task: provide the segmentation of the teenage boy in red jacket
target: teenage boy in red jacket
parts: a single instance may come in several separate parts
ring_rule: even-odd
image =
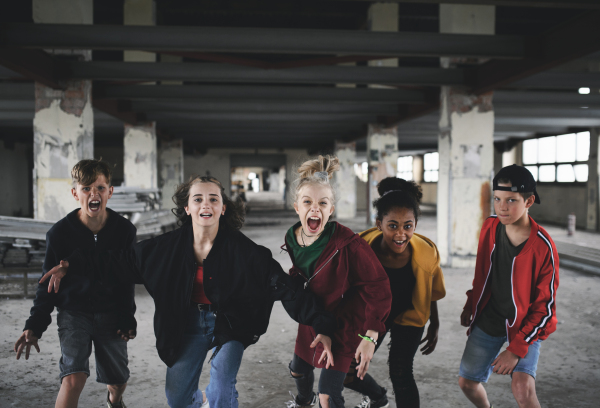
[[[473,288],[466,293],[468,298],[461,316],[461,324],[470,328],[467,332],[468,338],[461,362],[459,384],[467,398],[478,408],[492,407],[482,383],[487,381],[492,372],[512,376],[512,392],[520,408],[540,407],[535,390],[535,378],[541,343],[556,329],[555,295],[559,282],[559,260],[555,245],[547,232],[528,215],[528,209],[535,203],[541,203],[532,174],[524,167],[514,165],[502,168],[493,180],[494,206],[496,214],[485,221],[480,234]],[[509,345],[500,353],[505,340]]]

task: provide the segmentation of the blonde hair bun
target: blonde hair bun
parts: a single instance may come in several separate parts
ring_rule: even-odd
[[[331,189],[334,201],[336,193],[334,186],[330,182],[331,177],[332,179],[334,173],[340,169],[339,159],[337,157],[330,155],[324,156],[320,155],[315,159],[307,160],[297,168],[298,177],[295,182],[296,185],[294,201],[297,201],[297,195],[301,188],[308,184],[328,185]]]

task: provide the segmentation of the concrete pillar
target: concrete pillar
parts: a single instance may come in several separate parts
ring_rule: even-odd
[[[396,3],[374,3],[369,7],[368,14],[368,29],[372,31],[376,31],[397,32],[399,27],[399,5]],[[369,66],[398,67],[398,59],[396,58],[381,60],[369,61]]]
[[[373,208],[372,201],[379,197],[377,190],[377,183],[387,177],[396,177],[397,171],[398,149],[398,138],[397,127],[386,128],[380,125],[369,125],[367,140],[367,158],[369,166],[368,181],[368,202],[369,210],[367,213],[367,223],[369,227],[375,225],[376,212]]]
[[[184,172],[183,141],[180,139],[168,142],[161,142],[161,146],[159,152],[160,183],[162,200],[162,208],[167,209],[172,208],[173,204],[172,197],[178,185],[184,182]]]
[[[502,167],[509,166],[515,164],[520,165],[522,162],[522,158],[520,157],[522,154],[522,142],[518,142],[513,148],[508,151],[502,153]]]
[[[356,177],[354,169],[354,165],[356,161],[356,143],[343,143],[335,141],[335,154],[339,160],[340,164],[340,170],[335,175],[335,179],[338,189],[338,199],[336,203],[336,214],[338,219],[351,219],[356,216],[357,204]]]
[[[131,25],[152,26],[156,25],[156,12],[154,0],[124,0],[123,7],[124,15],[124,25]],[[124,51],[124,61],[129,62],[156,62],[156,54],[151,52],[132,50]]]
[[[493,168],[494,174],[495,174],[501,170],[503,166],[503,158],[504,152],[501,151],[494,147],[493,150],[493,161],[494,165]]]
[[[423,182],[424,172],[424,156],[422,155],[413,155],[413,180],[418,184],[419,184]]]
[[[494,148],[493,144],[494,118],[491,93],[478,96],[470,95],[466,89],[458,87],[442,87],[438,147],[440,162],[437,202],[438,230],[438,247],[443,265],[454,267],[472,267],[475,263],[480,229],[483,222],[491,213],[491,177],[494,166]],[[445,33],[482,34],[494,34],[495,18],[495,8],[491,6],[455,5],[442,4],[440,8],[440,32]],[[460,61],[442,57],[441,65],[447,68]]]
[[[590,152],[588,162],[588,171],[587,194],[588,199],[587,212],[587,221],[586,229],[589,230],[594,231],[598,230],[599,204],[600,174],[599,152],[600,146],[599,140],[600,136],[600,128],[592,128],[590,131]]]
[[[34,134],[34,157],[33,184],[34,218],[44,220],[57,221],[78,206],[70,194],[71,184],[71,169],[79,160],[93,158],[93,112],[91,104],[91,81],[61,81],[63,89],[55,90],[36,83],[35,88],[36,111],[33,122]],[[32,5],[33,20],[37,23],[54,24],[93,24],[93,0],[59,0],[52,2],[33,0]],[[68,54],[82,60],[91,60],[91,52],[82,50],[72,51],[56,51],[55,54]]]
[[[156,127],[155,122],[144,123],[136,126],[125,124],[124,151],[124,185],[128,187],[135,187],[147,189],[154,189],[158,188],[157,154],[157,146]]]

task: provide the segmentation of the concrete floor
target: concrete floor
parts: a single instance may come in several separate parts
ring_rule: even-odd
[[[600,345],[597,340],[600,334],[600,278],[561,269],[557,302],[558,330],[543,344],[538,369],[537,388],[542,407],[596,407],[600,398]],[[21,331],[32,304],[32,300],[0,300],[0,408],[53,406],[58,389],[58,364],[60,353],[55,322],[51,325],[40,342],[42,352],[16,362],[12,348]],[[465,329],[458,324],[465,298],[464,292],[471,286],[472,269],[444,269],[448,296],[439,302],[441,324],[439,341],[436,351],[430,356],[418,355],[415,360],[415,373],[423,407],[470,407],[457,385],[459,363],[466,339]],[[296,326],[278,302],[273,312],[269,329],[259,342],[246,351],[238,379],[240,408],[270,407],[284,407],[290,390],[295,390],[287,368],[293,351]],[[152,324],[153,302],[143,287],[138,285],[137,292],[139,335],[129,346],[131,377],[124,399],[129,407],[165,407],[164,386],[165,366],[157,356]],[[257,242],[269,248],[285,269],[290,267],[289,257],[279,250],[285,231],[298,219],[292,211],[252,211],[243,232]],[[494,375],[486,387],[495,407],[516,406],[510,390],[510,378]],[[95,383],[94,373],[81,395],[80,407],[103,407],[106,393],[105,386]],[[391,391],[391,385],[387,373],[387,348],[382,346],[371,364],[370,373]],[[435,240],[436,216],[424,214],[419,222],[417,231]],[[343,223],[357,231],[365,228],[364,213],[352,220]],[[357,393],[345,390],[346,406],[352,407],[361,400]],[[201,380],[202,388],[208,383],[207,364]],[[93,373],[96,367],[92,358],[89,365]],[[389,406],[396,407],[392,400]]]

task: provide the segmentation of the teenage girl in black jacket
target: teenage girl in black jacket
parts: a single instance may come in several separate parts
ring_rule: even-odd
[[[166,396],[171,407],[199,407],[207,403],[198,387],[203,362],[209,349],[216,347],[211,364],[211,381],[205,392],[210,406],[222,408],[238,406],[235,384],[244,348],[256,342],[266,330],[274,301],[280,300],[291,317],[300,323],[313,326],[317,334],[323,334],[324,354],[330,353],[330,336],[336,321],[321,308],[317,299],[308,291],[301,290],[272,257],[268,249],[258,245],[239,232],[244,220],[243,213],[225,194],[222,184],[213,177],[196,177],[179,187],[173,198],[177,208],[173,210],[182,225],[179,229],[136,244],[128,251],[111,251],[98,254],[85,253],[79,250],[45,275],[42,280],[50,278],[49,288],[56,291],[70,264],[94,263],[95,269],[102,279],[117,280],[123,283],[143,283],[155,302],[154,326],[159,356],[167,365]],[[72,268],[78,271],[87,268]]]

